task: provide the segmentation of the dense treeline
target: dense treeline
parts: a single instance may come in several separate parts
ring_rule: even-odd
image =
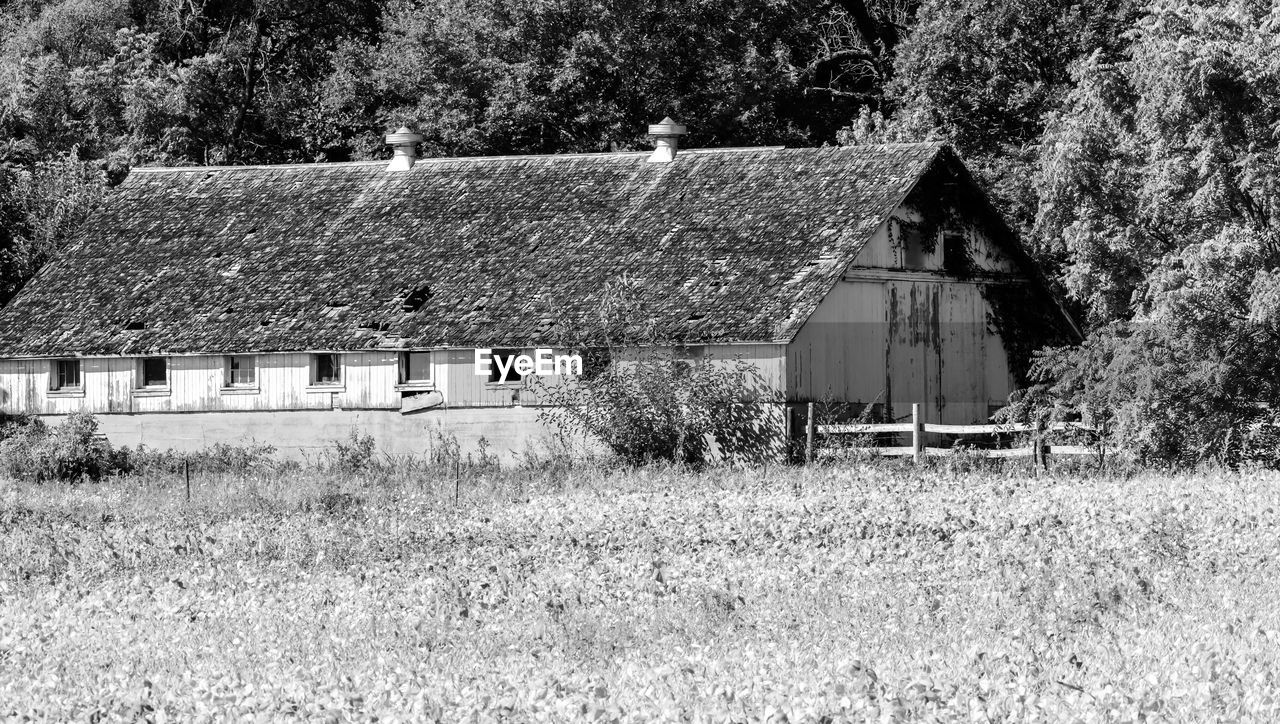
[[[1022,397],[1012,413],[1100,415],[1144,456],[1172,462],[1275,456],[1263,433],[1280,399],[1280,8],[1260,0],[1157,0],[1148,4],[1120,0],[1069,5],[1053,0],[662,0],[650,3],[591,0],[21,0],[0,10],[0,294],[7,299],[59,245],[76,222],[131,165],[334,161],[382,156],[381,133],[404,122],[424,132],[428,154],[590,151],[644,147],[643,126],[668,113],[691,124],[692,145],[817,144],[941,138],[953,143],[982,179],[1091,334],[1085,345],[1043,357],[1040,384]]]

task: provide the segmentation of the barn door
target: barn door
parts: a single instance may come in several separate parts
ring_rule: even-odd
[[[976,284],[950,283],[943,286],[941,313],[941,345],[938,358],[943,404],[939,419],[943,423],[962,424],[985,421],[988,414],[986,327],[986,304]]]
[[[923,404],[927,421],[939,422],[944,411],[941,378],[939,296],[942,285],[930,281],[915,282],[894,280],[887,283],[885,367],[886,383],[895,418],[909,417],[912,403]]]

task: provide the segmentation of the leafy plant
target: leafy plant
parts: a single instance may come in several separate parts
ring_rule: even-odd
[[[77,412],[68,416],[59,424],[51,428],[38,420],[19,426],[0,442],[0,460],[9,475],[21,479],[39,482],[52,480],[65,481],[96,480],[115,471],[116,461],[109,443],[97,437],[97,421],[92,414]]]
[[[334,464],[338,469],[351,472],[366,470],[376,465],[376,442],[372,435],[367,433],[362,433],[354,427],[345,441],[335,441],[335,451]]]

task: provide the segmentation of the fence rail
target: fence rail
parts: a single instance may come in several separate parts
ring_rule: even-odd
[[[954,454],[957,449],[925,446],[925,434],[980,435],[995,435],[1017,433],[1032,433],[1031,444],[1023,447],[997,449],[965,448],[965,453],[986,458],[1010,458],[1033,457],[1037,467],[1044,468],[1049,456],[1097,456],[1100,462],[1108,452],[1102,442],[1096,445],[1048,445],[1044,437],[1051,432],[1083,431],[1096,434],[1098,430],[1092,426],[1071,422],[1057,422],[1046,425],[1024,423],[973,425],[923,423],[920,404],[912,404],[912,422],[905,423],[868,424],[864,423],[816,425],[813,403],[809,403],[806,427],[806,461],[813,460],[815,435],[911,433],[913,443],[909,446],[867,446],[858,448],[874,454],[884,456],[913,457],[918,464],[927,458]]]

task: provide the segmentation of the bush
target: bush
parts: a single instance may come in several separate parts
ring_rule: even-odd
[[[275,459],[276,447],[263,443],[251,442],[245,445],[233,445],[226,443],[217,443],[197,451],[181,452],[170,449],[162,451],[139,445],[135,448],[121,448],[115,451],[115,468],[122,473],[147,474],[179,474],[187,467],[194,473],[242,473],[260,469],[274,469],[280,464]]]
[[[374,438],[367,433],[363,434],[353,427],[346,441],[339,441],[335,442],[336,452],[334,466],[340,469],[353,472],[365,470],[375,466],[376,444]]]
[[[160,451],[139,444],[136,448],[113,448],[108,441],[97,435],[98,422],[92,414],[80,412],[68,416],[61,424],[51,427],[39,419],[28,416],[0,416],[0,469],[12,477],[33,482],[98,480],[105,476],[120,474],[178,474],[188,465],[192,473],[245,473],[256,469],[277,467],[274,447],[256,442],[241,446],[219,443],[194,452]]]
[[[542,419],[555,427],[563,438],[578,433],[601,441],[627,464],[636,465],[656,461],[671,461],[697,465],[707,462],[712,440],[725,456],[764,454],[765,389],[754,368],[740,361],[718,364],[706,359],[693,363],[676,358],[673,353],[653,351],[635,360],[611,364],[590,378],[573,380],[547,393],[553,406],[542,412]]]
[[[98,423],[92,414],[78,412],[70,415],[58,426],[51,428],[38,420],[6,424],[6,434],[0,442],[0,462],[8,474],[17,478],[34,481],[60,480],[65,481],[95,480],[116,471],[116,458],[108,442],[97,436]]]

